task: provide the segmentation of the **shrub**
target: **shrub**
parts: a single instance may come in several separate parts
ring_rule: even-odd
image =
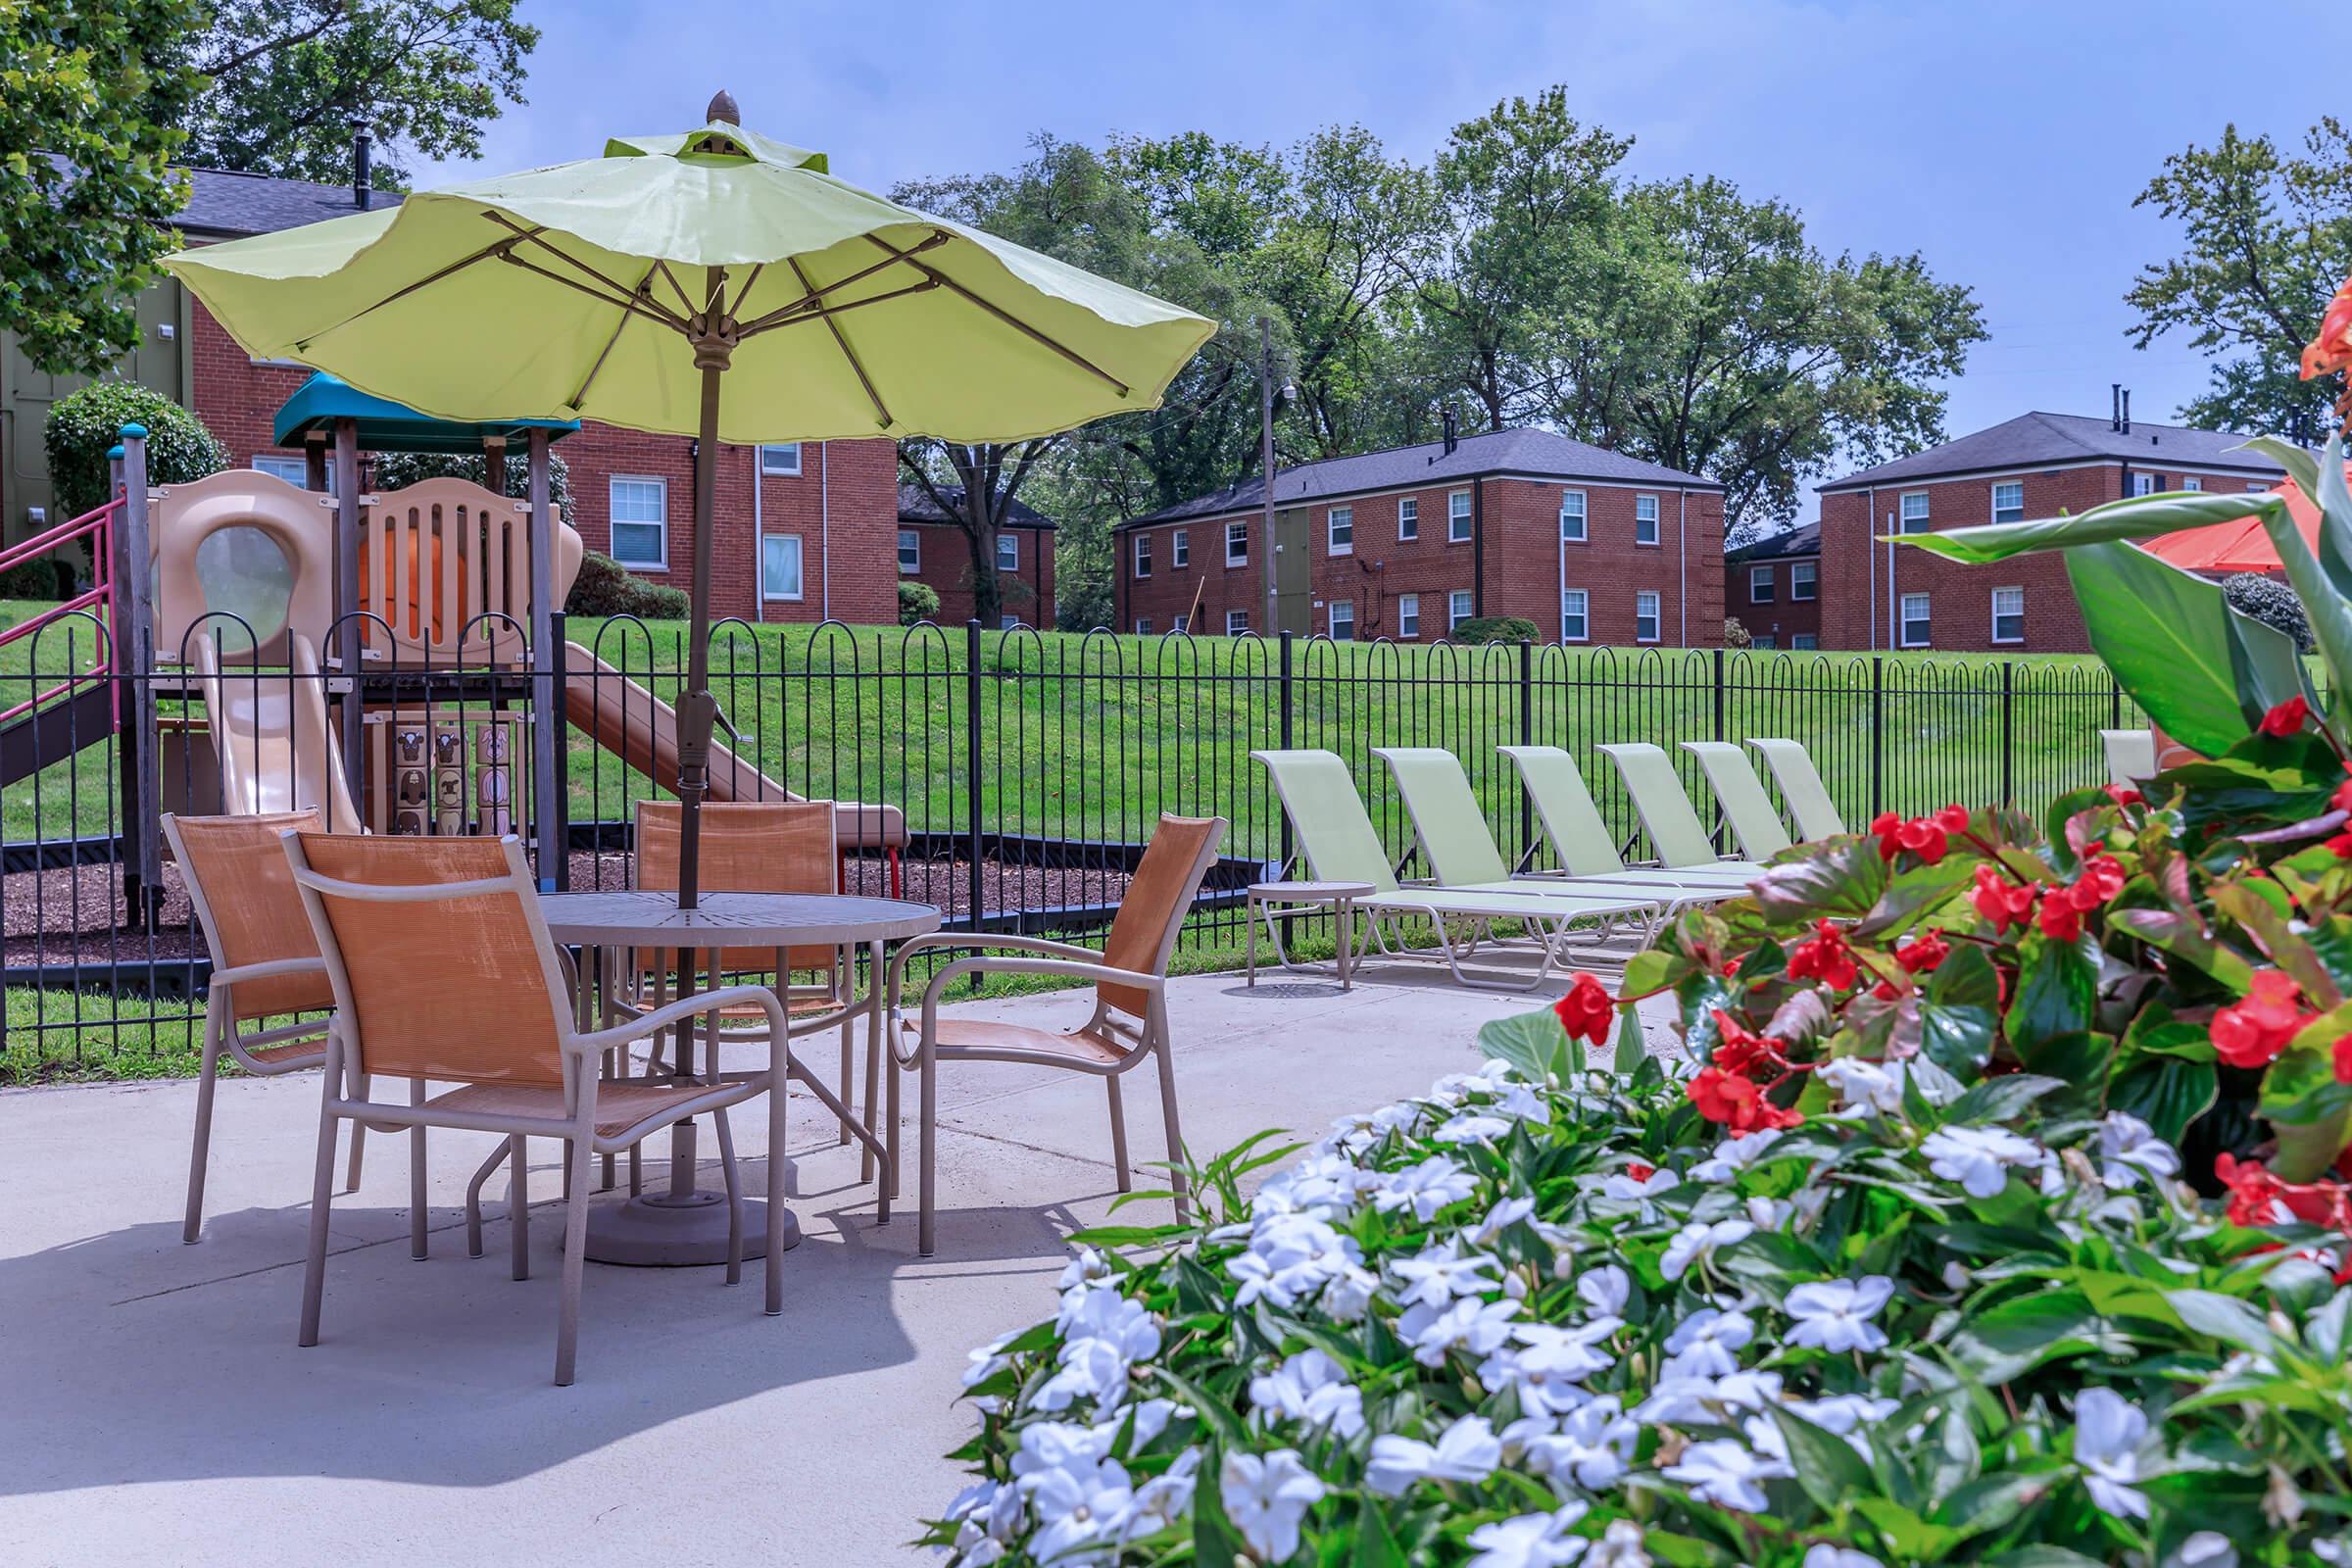
[[[487,461],[482,454],[384,453],[373,458],[372,483],[384,490],[398,489],[430,477],[452,476],[487,487]],[[575,520],[566,461],[551,450],[549,467],[550,499],[559,516],[567,523]],[[520,452],[511,452],[506,469],[506,493],[511,499],[528,500],[528,465]]]
[[[928,584],[912,579],[901,578],[897,587],[899,622],[902,626],[910,626],[926,621],[937,621],[943,604],[938,592]]]
[[[58,400],[49,409],[43,434],[60,521],[82,514],[106,503],[113,495],[107,454],[119,442],[122,425],[135,422],[146,427],[149,479],[154,485],[190,481],[226,467],[229,454],[195,414],[151,388],[118,380],[97,380]]]
[[[1723,641],[1726,648],[1732,650],[1743,650],[1752,647],[1753,641],[1752,635],[1737,616],[1727,616],[1724,625]]]
[[[1515,616],[1479,616],[1464,620],[1448,634],[1450,641],[1471,645],[1535,641],[1541,634],[1533,620]]]
[[[593,616],[632,615],[645,619],[684,619],[691,613],[691,599],[683,589],[656,584],[630,574],[609,556],[587,551],[564,606],[566,614]]]
[[[2309,653],[2314,645],[2309,618],[2295,591],[2282,581],[2250,571],[2226,578],[2221,585],[2229,607],[2274,627],[2293,638],[2299,652]]]
[[[73,597],[75,572],[74,565],[66,561],[51,558],[26,561],[0,573],[0,600],[27,600],[59,603]]]

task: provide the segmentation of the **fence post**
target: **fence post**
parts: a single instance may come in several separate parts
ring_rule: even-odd
[[[1285,629],[1279,633],[1278,713],[1280,746],[1286,751],[1293,748],[1295,735],[1295,697],[1294,643],[1292,631]],[[1280,812],[1278,874],[1286,874],[1294,852],[1293,831],[1288,810],[1284,808]]]
[[[2004,661],[2002,667],[2001,737],[2001,779],[2000,800],[2003,805],[2013,804],[2016,798],[2015,778],[2014,703],[2014,661]]]
[[[1873,818],[1883,813],[1883,771],[1885,719],[1883,657],[1874,653],[1871,669],[1871,755],[1870,808]]]
[[[2110,686],[2110,717],[2109,728],[2122,728],[2122,696],[2120,682],[2110,667],[2106,671]]]
[[[981,622],[975,617],[967,621],[966,654],[966,783],[969,823],[967,843],[967,887],[972,930],[980,931],[983,900],[982,772],[980,748],[982,649]],[[976,971],[971,982],[975,990],[981,984]]]
[[[152,929],[163,899],[160,833],[161,785],[153,680],[155,630],[149,587],[149,478],[144,426],[129,422],[122,427],[122,508],[116,531],[117,572],[114,585],[118,634],[118,661],[127,655],[131,685],[119,709],[124,770],[130,786],[125,794],[133,865],[125,867],[126,915],[141,929]]]
[[[553,853],[553,887],[559,892],[570,890],[568,793],[569,725],[563,717],[568,691],[566,614],[559,608],[548,615],[548,666],[553,674],[533,722],[554,729],[553,742],[542,749],[554,757],[552,776],[540,778],[537,788],[553,792],[546,812],[534,811],[535,820],[552,826],[553,850],[542,842],[540,871],[543,884],[552,872],[545,857]],[[591,822],[597,820],[591,788]]]
[[[1712,649],[1713,696],[1713,740],[1721,742],[1727,739],[1726,711],[1726,679],[1727,652],[1722,646]]]

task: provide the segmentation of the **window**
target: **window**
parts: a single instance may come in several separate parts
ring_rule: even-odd
[[[1563,590],[1561,613],[1561,641],[1566,642],[1581,642],[1589,639],[1589,593],[1583,589]]]
[[[2145,496],[2157,493],[2161,488],[2161,474],[2144,472],[2133,472],[2132,479],[2132,495],[2136,496]]]
[[[1467,490],[1448,493],[1448,543],[1457,543],[1470,541],[1472,528],[1472,496]]]
[[[1418,531],[1417,509],[1417,497],[1402,497],[1397,504],[1397,537],[1401,542],[1417,539]]]
[[[1654,495],[1637,495],[1635,541],[1637,545],[1656,546],[1659,542],[1659,511],[1658,498]]]
[[[1354,628],[1352,600],[1334,600],[1328,605],[1327,623],[1329,634],[1334,641],[1352,641]]]
[[[1250,629],[1250,612],[1246,610],[1228,610],[1225,618],[1225,630],[1227,636],[1238,636],[1248,633]]]
[[[761,591],[762,599],[796,601],[804,598],[803,542],[802,536],[790,534],[767,534],[762,536],[760,546]]]
[[[1924,492],[1902,494],[1900,501],[1900,521],[1899,532],[1906,533],[1924,532],[1930,528],[1930,497]]]
[[[2025,639],[2025,590],[2021,587],[2002,587],[1992,590],[1992,640],[1997,643],[2022,643]]]
[[[1642,643],[1653,643],[1660,640],[1660,595],[1657,591],[1644,590],[1636,592],[1636,641]]]
[[[997,566],[1000,571],[1018,571],[1020,564],[1020,543],[1018,534],[1009,530],[1001,530],[997,537]]]
[[[1818,563],[1810,561],[1791,562],[1790,570],[1790,602],[1810,602],[1816,598]]]
[[[760,446],[760,471],[765,475],[796,476],[802,473],[802,455],[800,442]]]
[[[307,464],[304,458],[268,455],[255,455],[250,465],[253,470],[272,476],[299,488],[307,486]],[[331,465],[328,471],[331,479]]]
[[[2268,492],[2269,486],[2259,481],[2247,481],[2244,486],[2246,493],[2257,494]]]
[[[1189,613],[1177,613],[1172,618],[1171,626],[1173,631],[1180,634],[1189,631]]]
[[[1184,528],[1172,531],[1170,553],[1171,566],[1176,569],[1183,569],[1189,567],[1189,534]]]
[[[1930,595],[1923,593],[1903,594],[1900,599],[1900,640],[1903,647],[1926,647],[1930,645],[1931,635]]]
[[[1138,533],[1133,544],[1133,575],[1138,578],[1149,578],[1152,574],[1152,539],[1150,533]]]
[[[1225,531],[1225,552],[1227,567],[1246,565],[1249,559],[1249,531],[1247,522],[1236,521],[1227,523]]]
[[[1769,651],[1777,648],[1777,640],[1774,635],[1767,633],[1752,636],[1749,646],[1755,650]]]
[[[1813,633],[1795,633],[1790,637],[1790,649],[1796,651],[1812,651],[1818,649],[1818,635]]]
[[[1752,604],[1763,605],[1772,604],[1775,600],[1774,567],[1768,564],[1751,565],[1749,569],[1749,599]]]
[[[1327,513],[1327,537],[1329,554],[1335,556],[1352,553],[1352,507],[1333,507]]]
[[[899,571],[903,574],[916,574],[921,570],[920,533],[918,529],[903,528],[897,531],[897,548]]]
[[[1991,486],[1991,521],[1997,523],[2022,521],[2026,517],[2023,481],[2000,481]]]
[[[1588,538],[1587,523],[1587,501],[1585,493],[1580,491],[1565,491],[1562,497],[1559,516],[1561,540],[1565,542],[1582,542]]]
[[[1419,613],[1418,595],[1413,593],[1399,595],[1397,603],[1397,634],[1400,639],[1416,639],[1419,634]]]
[[[610,481],[610,531],[612,560],[623,565],[666,571],[666,481],[660,477],[613,477]]]
[[[1458,628],[1462,622],[1472,618],[1474,613],[1474,599],[1470,590],[1454,590],[1448,596],[1448,632]]]
[[[1148,636],[1152,634],[1153,629],[1151,617],[1138,617],[1134,624],[1135,634],[1139,636]]]
[[[2194,493],[2202,492],[2202,482],[2199,477],[2192,475],[2184,475],[2181,480],[2180,487],[2183,491]]]
[[[1000,618],[1000,631],[1009,631],[1019,628],[1023,623],[1017,614],[1012,612],[1003,612]]]

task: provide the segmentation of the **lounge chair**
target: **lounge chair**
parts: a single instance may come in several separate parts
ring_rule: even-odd
[[[1741,748],[1729,742],[1686,741],[1681,746],[1698,760],[1723,816],[1729,822],[1747,859],[1762,863],[1791,847],[1792,841],[1778,810]]]
[[[1438,929],[1441,950],[1456,982],[1479,989],[1528,990],[1543,982],[1561,957],[1567,929],[1578,920],[1603,921],[1603,935],[1629,915],[1652,930],[1669,899],[1654,889],[1634,889],[1595,896],[1561,893],[1485,892],[1399,884],[1343,760],[1320,750],[1266,750],[1250,754],[1269,771],[1293,827],[1300,854],[1318,880],[1364,883],[1376,891],[1356,905],[1372,916],[1373,941],[1381,952],[1396,956],[1379,925],[1382,916],[1426,918]],[[1537,973],[1522,984],[1486,979],[1464,972],[1458,959],[1476,947],[1477,930],[1498,920],[1521,921],[1535,933],[1543,957]],[[1458,948],[1449,924],[1470,926],[1470,943]]]
[[[1126,887],[1102,951],[1001,932],[938,933],[904,943],[894,960],[889,981],[894,1060],[919,1075],[918,1253],[933,1254],[938,1070],[942,1061],[985,1060],[1055,1067],[1101,1077],[1106,1085],[1117,1189],[1132,1191],[1120,1077],[1150,1059],[1156,1065],[1168,1158],[1173,1167],[1183,1158],[1165,994],[1168,967],[1181,928],[1227,827],[1225,819],[1163,816]],[[939,1002],[952,984],[969,973],[1045,975],[1095,982],[1095,1006],[1086,1022],[1065,1034],[997,1020],[939,1017]],[[1006,951],[956,958],[930,974],[914,1020],[900,1016],[903,979],[911,957],[941,948],[965,953],[976,948]],[[889,1090],[888,1144],[894,1191],[899,1150],[899,1088],[895,1072]],[[1185,1177],[1178,1169],[1171,1172],[1178,1221],[1191,1215]]]
[[[1844,835],[1848,830],[1826,785],[1802,743],[1787,738],[1751,738],[1747,744],[1764,758],[1801,840],[1811,843]]]
[[[2146,728],[2133,729],[2101,729],[2099,733],[2112,782],[2118,786],[2133,788],[2159,771],[2157,743],[2154,732]]]
[[[1740,865],[1720,856],[1692,806],[1666,752],[1649,743],[1617,743],[1595,748],[1613,763],[1632,801],[1655,854],[1665,866],[1676,868]]]
[[[1649,883],[1696,896],[1733,897],[1744,891],[1756,870],[1742,861],[1672,868],[1626,865],[1571,753],[1550,746],[1506,746],[1497,749],[1514,763],[1553,854],[1570,874]]]
[[[768,1095],[766,1313],[780,1314],[784,1249],[785,1071],[798,1068],[782,1051],[759,1071],[650,1079],[600,1079],[599,1058],[652,1030],[746,1004],[761,1008],[775,1040],[787,1033],[782,1005],[764,986],[723,987],[669,1004],[617,1028],[591,1033],[575,1031],[565,959],[550,937],[518,840],[331,836],[286,831],[281,839],[334,995],[336,1013],[328,1036],[299,1344],[317,1345],[330,1219],[331,1178],[337,1124],[345,1119],[411,1128],[419,1152],[427,1127],[504,1134],[508,1141],[516,1275],[525,1278],[525,1139],[554,1138],[565,1146],[567,1192],[555,1383],[572,1382],[594,1154],[629,1148],[662,1128],[700,1114],[714,1120],[732,1220],[726,1280],[735,1283],[742,1273],[742,1203],[726,1109],[762,1094]],[[408,1079],[406,1104],[367,1098],[369,1078]],[[413,1245],[421,1256],[423,1160],[414,1163]]]

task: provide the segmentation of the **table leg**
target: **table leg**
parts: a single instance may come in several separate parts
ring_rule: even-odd
[[[1247,896],[1246,900],[1247,949],[1247,986],[1254,987],[1256,947],[1256,921],[1258,914],[1258,903],[1254,896]]]
[[[875,1164],[873,1141],[878,1135],[876,1112],[881,1100],[880,1074],[884,1069],[884,1054],[889,1048],[885,1000],[886,954],[883,943],[875,942],[868,946],[869,979],[868,1019],[868,1046],[865,1088],[865,1128],[868,1138],[861,1146],[860,1182],[873,1179]],[[878,1201],[878,1222],[889,1219],[889,1203],[896,1182],[895,1160],[889,1160]],[[894,1101],[894,1125],[891,1130],[895,1147],[895,1104]]]
[[[1335,900],[1335,919],[1337,926],[1337,964],[1343,992],[1351,990],[1352,911],[1350,899],[1342,898]]]

